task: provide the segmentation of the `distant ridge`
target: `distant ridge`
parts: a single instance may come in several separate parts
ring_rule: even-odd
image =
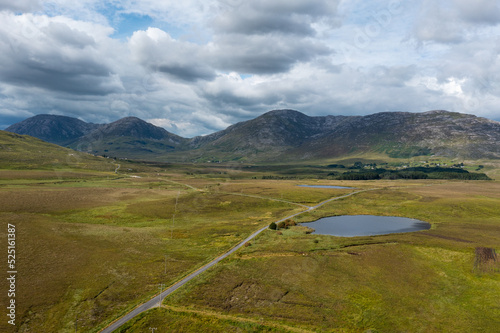
[[[331,159],[356,154],[373,153],[394,158],[407,158],[417,156],[440,156],[453,158],[482,159],[500,159],[500,123],[471,115],[439,110],[420,113],[398,112],[385,112],[364,116],[331,116],[311,117],[294,110],[272,110],[254,119],[238,123],[216,133],[189,139],[178,136],[135,117],[129,117],[104,125],[89,124],[74,118],[42,115],[30,118],[7,129],[12,132],[31,135],[50,142],[67,144],[74,149],[90,152],[94,154],[125,158],[162,161],[187,162],[230,161],[263,162],[267,163]],[[72,131],[67,128],[71,125],[75,125]],[[62,134],[57,134],[60,129],[64,130]]]
[[[148,139],[159,140],[168,139],[175,136],[164,129],[146,122],[136,117],[126,117],[109,124],[101,125],[96,131],[105,136],[127,136],[142,139]]]
[[[189,142],[194,150],[191,154],[202,160],[239,160],[272,162],[277,161],[293,161],[320,160],[364,153],[374,153],[395,158],[403,158],[434,155],[453,158],[460,157],[472,159],[489,158],[496,159],[500,158],[500,123],[471,115],[439,110],[420,113],[398,112],[384,112],[366,116],[334,116],[310,117],[293,110],[274,110],[254,119],[231,126],[225,130],[204,137],[194,138]]]
[[[100,125],[85,122],[75,118],[63,116],[42,114],[26,119],[7,128],[6,131],[24,135],[29,135],[38,138],[47,142],[64,146],[89,133],[98,128]]]
[[[109,124],[102,125],[93,131],[73,142],[69,147],[79,150],[99,155],[104,155],[116,157],[136,159],[151,159],[174,150],[188,140],[171,133],[162,128],[146,122],[136,117],[126,117]]]

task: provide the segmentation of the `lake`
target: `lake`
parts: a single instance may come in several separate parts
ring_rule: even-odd
[[[432,228],[429,223],[414,219],[399,217],[383,216],[361,215],[347,215],[343,216],[336,216],[323,218],[313,222],[301,224],[316,230],[312,234],[330,235],[342,237],[371,236],[398,233],[402,233],[426,230]]]
[[[353,189],[353,187],[336,186],[330,185],[296,185],[300,187],[315,188],[321,188],[338,189]]]

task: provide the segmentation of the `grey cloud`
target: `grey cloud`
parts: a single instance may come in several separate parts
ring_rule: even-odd
[[[271,33],[290,34],[307,36],[311,36],[315,34],[312,23],[321,19],[332,22],[332,17],[336,16],[337,12],[338,1],[327,1],[325,0],[312,2],[304,0],[292,0],[284,1],[280,0],[270,1],[257,0],[253,1],[243,2],[241,6],[237,6],[235,10],[224,12],[214,20],[214,27],[218,33],[236,33],[249,35],[256,34],[267,34]]]
[[[253,36],[225,35],[216,39],[212,55],[217,67],[223,69],[230,71],[236,71],[241,73],[264,74],[282,73],[290,70],[296,63],[309,61],[314,59],[319,56],[326,55],[334,52],[324,44],[308,39],[301,39],[287,38],[276,36]]]
[[[198,66],[195,64],[190,65],[185,63],[183,64],[166,64],[157,66],[158,71],[168,74],[178,79],[189,82],[194,82],[200,80],[205,80],[209,81],[215,79],[215,74],[213,70],[207,66]]]
[[[269,74],[284,73],[290,71],[296,64],[315,60],[319,57],[332,54],[333,50],[317,38],[314,24],[320,22],[334,22],[333,18],[337,16],[337,9],[339,1],[330,1],[324,0],[311,2],[307,0],[278,0],[272,1],[257,0],[253,1],[244,1],[232,10],[224,11],[213,22],[215,33],[210,49],[211,62],[214,68],[224,71],[233,71],[248,74]]]
[[[116,77],[110,76],[108,72],[97,75],[98,69],[94,68],[92,73],[78,73],[78,71],[66,71],[34,64],[24,66],[1,71],[0,76],[4,82],[8,82],[15,85],[24,86],[35,86],[43,89],[68,93],[78,95],[107,95],[120,90],[121,86],[119,81]]]
[[[464,42],[467,35],[470,40],[470,36],[476,32],[478,25],[495,25],[500,23],[500,3],[496,0],[478,0],[474,1],[466,0],[448,0],[442,1],[424,0],[421,5],[420,12],[417,18],[414,32],[416,39],[423,42],[430,41],[446,44],[454,44]]]
[[[457,19],[456,14],[451,9],[443,8],[442,7],[441,3],[433,1],[424,1],[418,18],[416,24],[414,33],[417,40],[424,42],[431,41],[447,44],[450,43],[460,43],[463,39],[463,27]]]
[[[86,46],[92,46],[96,44],[95,39],[84,32],[73,29],[66,25],[66,24],[54,22],[50,22],[48,26],[40,30],[45,30],[47,34],[51,36],[57,42],[63,45],[69,45],[80,48],[84,48]]]
[[[339,2],[338,0],[321,0],[312,2],[309,0],[275,0],[271,1],[263,0],[257,0],[248,2],[252,8],[253,8],[264,13],[269,12],[279,15],[305,15],[317,18],[327,16],[333,16],[337,14],[337,9]]]
[[[217,108],[232,109],[230,108],[243,109],[252,109],[256,107],[256,105],[271,105],[277,102],[277,98],[274,96],[269,97],[262,94],[250,96],[242,96],[235,92],[225,89],[219,91],[210,93],[205,92],[203,97],[210,101],[212,106]]]
[[[372,69],[366,79],[370,83],[378,86],[395,87],[404,87],[406,82],[410,80],[417,72],[417,69],[415,65],[408,66],[396,66],[392,67],[382,66],[377,66]]]
[[[112,69],[104,60],[104,55],[101,51],[94,48],[85,48],[84,45],[95,45],[93,38],[86,34],[75,30],[62,23],[47,22],[46,26],[31,26],[36,29],[36,35],[23,36],[23,24],[13,19],[8,24],[8,30],[3,30],[0,39],[0,60],[2,64],[0,68],[0,77],[3,82],[24,87],[37,87],[45,90],[80,95],[106,95],[121,90],[121,83],[117,76],[112,74]],[[13,17],[3,16],[8,20]],[[47,17],[44,21],[50,21]]]
[[[459,10],[461,18],[467,21],[474,23],[496,24],[500,23],[500,3],[496,0],[476,0],[472,1],[468,0],[454,0],[455,3]]]
[[[0,0],[0,11],[3,10],[7,10],[15,12],[30,12],[36,10],[41,9],[41,5],[39,1],[39,0]]]
[[[296,16],[287,16],[283,15],[277,16],[270,13],[263,13],[248,12],[244,13],[237,13],[231,16],[227,16],[216,20],[214,25],[219,32],[229,33],[250,34],[264,34],[278,32],[289,34],[306,35],[313,35],[314,31],[311,27],[309,22],[302,19]]]
[[[206,51],[204,47],[194,44],[175,40],[162,30],[154,28],[150,28],[146,31],[138,31],[134,33],[130,40],[130,47],[135,60],[151,70],[164,73],[175,79],[188,82],[195,82],[199,80],[210,80],[214,79],[216,75],[214,70],[207,62]]]

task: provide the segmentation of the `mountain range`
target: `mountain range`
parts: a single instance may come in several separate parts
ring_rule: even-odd
[[[33,136],[49,142],[94,154],[122,158],[178,162],[236,161],[245,162],[281,162],[317,160],[325,160],[368,153],[395,158],[404,158],[434,155],[453,158],[476,159],[500,159],[500,123],[472,115],[439,110],[420,113],[398,112],[385,112],[364,116],[327,116],[311,117],[295,110],[273,110],[254,119],[238,123],[213,134],[191,138],[183,138],[135,117],[127,117],[109,124],[93,124],[69,117],[49,115],[37,115],[8,127],[6,131]]]

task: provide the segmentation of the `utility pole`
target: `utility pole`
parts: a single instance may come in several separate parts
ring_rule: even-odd
[[[164,289],[165,284],[159,284],[160,292],[159,297],[159,301],[158,305],[159,309],[161,307],[162,293],[163,287]]]
[[[167,272],[167,255],[165,255],[165,271],[164,273],[166,276]]]
[[[172,240],[173,238],[173,231],[175,224],[175,215],[177,211],[178,200],[179,198],[180,192],[179,190],[176,198],[176,200],[174,210],[173,216],[172,219],[171,238]]]
[[[173,230],[175,222],[175,211],[172,218],[171,236],[171,239],[173,239]]]
[[[78,322],[80,319],[79,320],[78,316],[77,314],[75,321],[75,333],[79,332],[78,331]]]

